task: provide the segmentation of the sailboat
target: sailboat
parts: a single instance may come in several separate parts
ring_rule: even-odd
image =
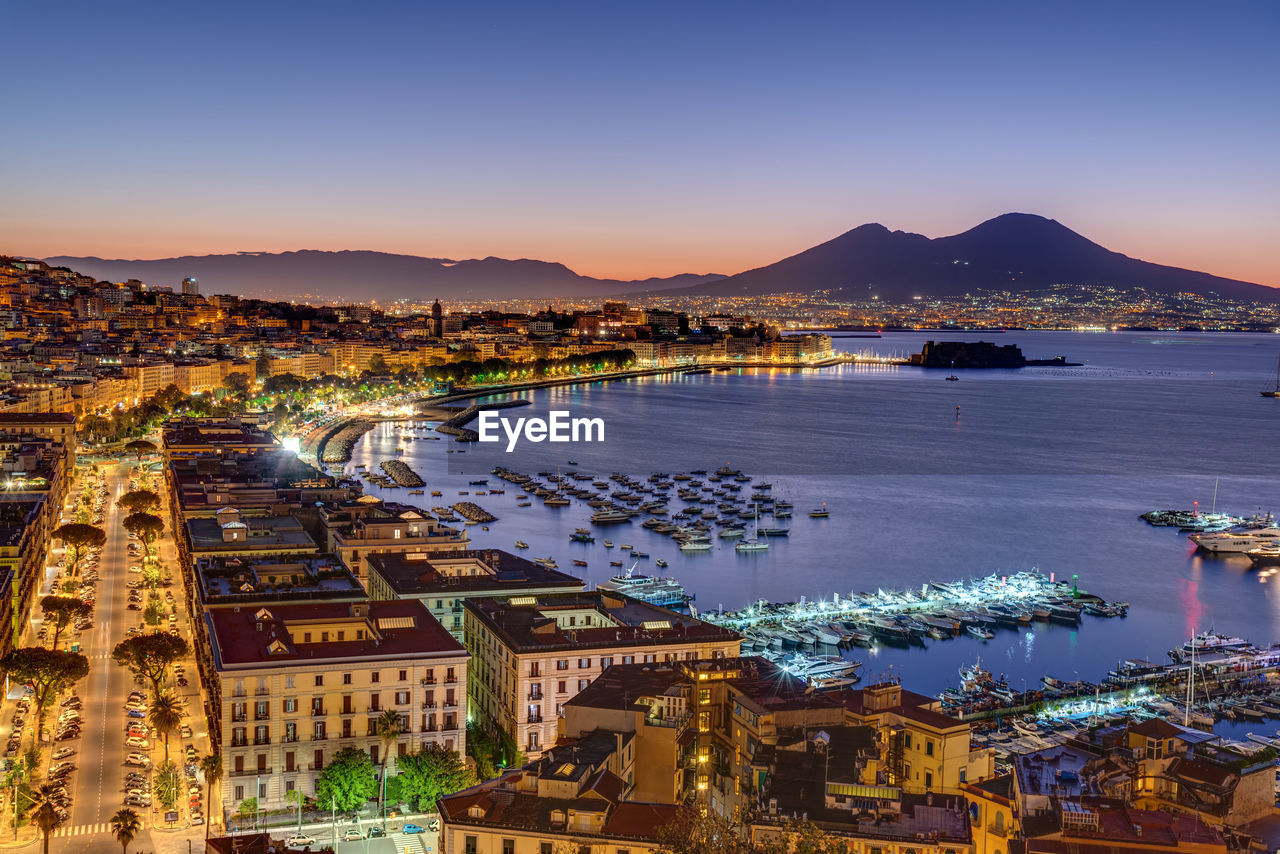
[[[958,381],[959,377],[954,374],[954,360],[952,360],[951,365],[952,373],[948,376],[946,378],[947,381]]]
[[[749,539],[745,539],[735,544],[735,551],[740,552],[751,552],[766,551],[770,548],[767,538],[762,539],[760,536],[758,523],[759,513],[757,504],[755,515],[755,526],[753,532],[753,536]]]
[[[1274,388],[1269,390],[1264,390],[1260,392],[1261,396],[1271,398],[1280,398],[1280,356],[1277,360],[1276,372]]]

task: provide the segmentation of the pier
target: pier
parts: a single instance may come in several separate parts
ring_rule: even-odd
[[[454,436],[458,441],[471,442],[479,441],[479,433],[464,426],[479,416],[482,411],[506,409],[530,405],[531,401],[521,399],[482,404],[472,404],[459,412],[436,427],[436,431],[448,435]]]

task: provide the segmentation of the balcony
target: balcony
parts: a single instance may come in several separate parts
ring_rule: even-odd
[[[247,692],[243,688],[233,689],[230,696],[237,698],[242,698],[247,696]]]
[[[366,714],[380,714],[386,709],[379,706],[368,706]]]
[[[256,688],[254,692],[255,696],[270,696],[271,692],[270,687],[261,686]]]
[[[245,738],[233,738],[230,745],[232,747],[248,747],[248,740]]]
[[[262,738],[255,737],[253,744],[256,746],[270,745],[271,741],[270,737],[260,737]]]
[[[261,768],[234,770],[228,773],[230,777],[243,777],[266,776],[271,774],[273,770],[269,767]]]
[[[540,701],[544,699],[544,695],[540,692],[530,692],[527,697],[527,700],[532,702],[536,701]]]
[[[230,717],[233,723],[242,723],[247,722],[248,719],[247,714],[234,714]]]
[[[427,702],[425,700],[422,704],[422,709],[433,709],[437,708],[437,703],[433,701]]]
[[[449,709],[455,709],[458,707],[458,703],[455,701],[451,702],[449,701],[445,701],[442,708]]]
[[[539,716],[533,717],[528,718],[527,723],[531,724],[535,724],[542,723],[544,719],[540,714]]]
[[[270,721],[270,712],[263,714],[255,714],[254,721]]]
[[[316,717],[323,717],[327,716],[326,710],[322,708],[311,708],[311,716]]]
[[[325,733],[321,733],[319,734],[315,734],[311,737],[311,741],[316,742],[322,742],[328,740],[328,735]]]
[[[1008,826],[1003,824],[997,825],[994,823],[989,823],[986,829],[987,833],[1001,838],[1005,838],[1008,836],[1009,830]]]
[[[287,735],[282,738],[282,743],[295,743],[299,740],[297,735],[293,735],[291,736]]]

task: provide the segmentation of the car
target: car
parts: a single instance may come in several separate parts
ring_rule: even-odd
[[[129,709],[126,715],[130,718],[139,718],[137,719],[145,718],[145,712],[141,710],[135,709]]]
[[[78,696],[72,696],[62,700],[61,706],[66,707],[78,706],[82,703]]]
[[[127,606],[127,610],[136,611],[142,611],[142,606],[136,602],[130,602]]]
[[[141,581],[135,580],[129,580],[127,583],[127,587],[131,589],[140,589],[142,585]]]
[[[75,769],[74,763],[67,761],[63,761],[55,764],[50,767],[49,772],[49,776],[57,776]]]
[[[202,825],[204,822],[204,818],[203,814],[197,813],[193,813],[189,816],[189,820],[192,825]]]
[[[143,767],[147,767],[151,765],[150,759],[144,754],[137,752],[130,752],[124,761],[128,765]]]
[[[75,754],[75,749],[70,747],[63,747],[54,751],[51,758],[56,761]]]
[[[350,828],[342,832],[341,840],[345,842],[355,841],[359,841],[363,839],[363,835],[359,829],[355,828]]]
[[[77,730],[73,731],[61,731],[56,734],[56,740],[63,741],[75,739],[80,736],[80,732]]]
[[[409,834],[417,834],[425,832],[425,828],[419,825],[411,823],[407,823],[402,828],[402,833]]]
[[[385,831],[380,827],[370,827],[367,833],[367,838],[376,838],[385,837]]]
[[[440,828],[440,818],[433,818],[428,821],[427,826],[428,831],[433,832],[439,832]]]
[[[126,738],[126,746],[144,749],[149,749],[150,744],[147,738],[136,736],[130,736]]]
[[[189,762],[195,762],[196,751],[193,745],[188,744],[186,747],[186,756]]]
[[[286,839],[285,845],[290,848],[301,848],[311,846],[316,844],[316,840],[310,836],[304,835],[295,835]]]
[[[56,772],[51,772],[46,776],[50,780],[59,780],[71,774],[74,770],[74,766],[70,766]]]
[[[146,784],[148,779],[147,775],[136,771],[132,771],[125,775],[125,781],[127,785],[139,785]]]
[[[126,796],[144,797],[149,799],[150,795],[149,790],[143,787],[133,787],[126,790]]]
[[[124,800],[124,806],[150,807],[151,803],[151,799],[149,796],[145,797],[135,796],[127,796]]]
[[[191,727],[187,724],[183,724],[179,730],[181,737],[188,739],[193,738],[193,731]]]
[[[129,566],[128,572],[133,573],[141,573],[143,568],[139,565],[134,564]]]

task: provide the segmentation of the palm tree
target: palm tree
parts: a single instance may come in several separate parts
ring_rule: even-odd
[[[205,775],[206,783],[206,803],[208,807],[208,815],[206,821],[206,841],[208,840],[212,821],[213,812],[211,796],[212,783],[221,776],[222,762],[220,754],[215,752],[201,758],[200,766]],[[223,815],[220,808],[217,815]]]
[[[55,784],[46,782],[41,784],[33,796],[34,809],[31,814],[31,819],[43,835],[43,854],[49,854],[49,838],[53,831],[64,823],[64,819],[59,815],[56,800],[56,793],[60,790]]]
[[[384,745],[382,760],[382,783],[379,796],[380,804],[380,813],[385,814],[385,804],[386,770],[392,744],[395,743],[402,731],[402,720],[400,714],[392,709],[386,709],[375,721],[375,730]]]
[[[157,694],[148,711],[148,721],[151,727],[164,738],[164,749],[165,763],[169,762],[169,735],[181,725],[182,717],[182,705],[180,700],[170,692]]]
[[[127,808],[121,808],[113,816],[110,821],[110,826],[115,835],[117,840],[122,846],[122,854],[127,854],[128,846],[134,839],[137,832],[141,827],[141,822],[139,816],[134,810]]]

